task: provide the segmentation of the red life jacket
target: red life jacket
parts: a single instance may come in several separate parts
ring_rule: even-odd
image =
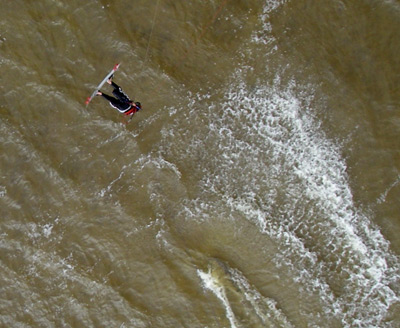
[[[139,110],[137,106],[132,104],[131,106],[133,106],[125,112],[124,111],[124,115],[132,115],[134,114]]]

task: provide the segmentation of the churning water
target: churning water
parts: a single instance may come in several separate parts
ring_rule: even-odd
[[[1,68],[0,153],[0,326],[9,327],[399,327],[400,173],[400,5],[398,1],[370,0],[335,1],[242,0],[208,1],[99,1],[18,0],[1,2],[0,57]],[[144,105],[129,124],[99,96],[86,108],[83,102],[117,61],[122,64],[114,79],[130,97]],[[111,93],[107,84],[101,90]]]

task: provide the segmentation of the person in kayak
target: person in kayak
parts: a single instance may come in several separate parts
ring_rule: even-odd
[[[96,95],[104,97],[107,101],[108,100],[111,106],[117,109],[121,113],[125,115],[129,116],[134,114],[142,108],[140,102],[135,102],[130,99],[114,81],[112,81],[113,75],[107,81],[113,88],[112,94],[116,97],[115,98],[100,91],[98,91]]]

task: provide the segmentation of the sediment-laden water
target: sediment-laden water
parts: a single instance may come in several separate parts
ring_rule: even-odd
[[[398,1],[371,0],[331,1],[240,1],[96,1],[19,0],[0,3],[0,150],[0,327],[395,327],[399,327],[400,173],[400,5]],[[87,108],[83,102],[117,62],[122,64],[113,78],[130,97],[144,105],[129,123],[101,97],[96,97]],[[112,93],[107,83],[101,91]]]

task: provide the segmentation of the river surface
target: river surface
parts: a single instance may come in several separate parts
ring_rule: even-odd
[[[400,327],[400,4],[399,0],[214,0],[210,1],[144,0],[0,0],[0,327],[172,327],[209,328],[286,327]],[[122,63],[113,80],[144,107],[129,122],[101,97],[95,97],[87,108],[84,101],[116,63]],[[111,87],[106,83],[101,91],[111,94]]]

